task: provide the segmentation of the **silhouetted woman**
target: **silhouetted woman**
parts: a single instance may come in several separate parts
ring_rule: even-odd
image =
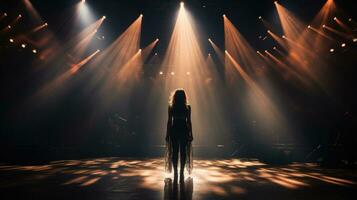
[[[178,172],[178,156],[180,153],[180,180],[184,180],[184,174],[185,164],[189,174],[191,174],[192,168],[192,142],[193,138],[192,134],[191,115],[191,107],[187,103],[187,99],[185,91],[182,89],[176,89],[171,96],[169,105],[168,110],[168,117],[166,137],[166,159],[165,166],[167,171],[171,172],[173,166],[174,170],[174,180],[177,180]]]

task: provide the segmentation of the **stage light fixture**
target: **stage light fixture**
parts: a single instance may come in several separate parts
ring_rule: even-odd
[[[44,26],[48,26],[48,23],[45,23]]]
[[[309,30],[311,27],[309,24],[308,26]]]
[[[357,38],[353,38],[353,42],[357,42]]]
[[[85,0],[81,0],[81,3],[85,3],[87,1]]]
[[[161,71],[158,73],[161,75],[163,75],[163,72]]]
[[[258,19],[262,19],[261,15],[260,17],[259,15]]]
[[[221,16],[226,17],[226,15],[224,14]]]
[[[106,16],[102,16],[103,21],[105,18],[106,20]]]
[[[143,16],[143,14],[140,14],[141,19]]]
[[[335,51],[334,50],[332,47],[330,50],[331,53]]]
[[[266,31],[269,33],[272,31],[268,30]]]
[[[350,22],[353,20],[350,18],[347,20]]]
[[[283,36],[281,37],[285,39],[287,37],[285,35],[281,35]]]
[[[274,0],[274,4],[277,4],[279,2],[275,1]]]
[[[10,29],[12,28],[11,25],[8,25],[7,28]]]
[[[170,73],[171,75],[175,75],[175,73],[173,72]]]
[[[326,28],[326,25],[325,24],[321,27]]]
[[[346,45],[347,44],[343,43],[342,42],[341,47],[346,47]]]
[[[4,13],[5,18],[7,15],[7,13]]]
[[[259,51],[255,51],[259,54],[261,52]]]
[[[14,41],[14,39],[10,38],[9,41],[11,43],[15,42]]]
[[[268,53],[268,50],[263,51],[266,53]]]
[[[17,16],[20,18],[23,16],[20,14]]]
[[[332,19],[336,21],[337,19],[337,17],[335,17]]]
[[[208,52],[208,56],[211,56],[210,52],[209,54]]]
[[[26,44],[21,44],[22,49],[23,48],[26,48]]]
[[[35,54],[38,52],[36,51],[38,50],[34,49],[31,51]]]
[[[180,2],[180,6],[183,7],[184,7],[184,2]]]
[[[277,49],[274,45],[273,49],[276,50]]]

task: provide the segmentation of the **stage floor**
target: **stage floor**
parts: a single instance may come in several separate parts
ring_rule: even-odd
[[[352,169],[323,169],[314,164],[308,163],[297,163],[281,166],[272,166],[262,163],[257,160],[241,160],[237,159],[217,160],[195,160],[194,165],[194,171],[191,177],[186,176],[185,182],[176,184],[172,183],[170,174],[165,174],[163,168],[163,161],[158,159],[99,158],[101,159],[92,159],[56,161],[45,165],[33,165],[29,166],[17,165],[0,165],[0,189],[1,199],[93,199],[97,200],[104,199],[115,199],[119,200],[134,199],[264,199],[357,199],[357,171]]]

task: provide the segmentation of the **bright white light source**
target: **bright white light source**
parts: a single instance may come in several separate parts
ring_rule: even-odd
[[[21,44],[22,49],[23,48],[26,48],[26,44]]]

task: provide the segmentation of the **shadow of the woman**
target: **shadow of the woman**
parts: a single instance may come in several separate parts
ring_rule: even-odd
[[[192,200],[193,190],[193,179],[189,177],[184,181],[180,181],[179,185],[178,183],[175,179],[174,182],[171,178],[167,178],[165,179],[164,194],[164,200],[174,200],[178,199],[183,200]]]

